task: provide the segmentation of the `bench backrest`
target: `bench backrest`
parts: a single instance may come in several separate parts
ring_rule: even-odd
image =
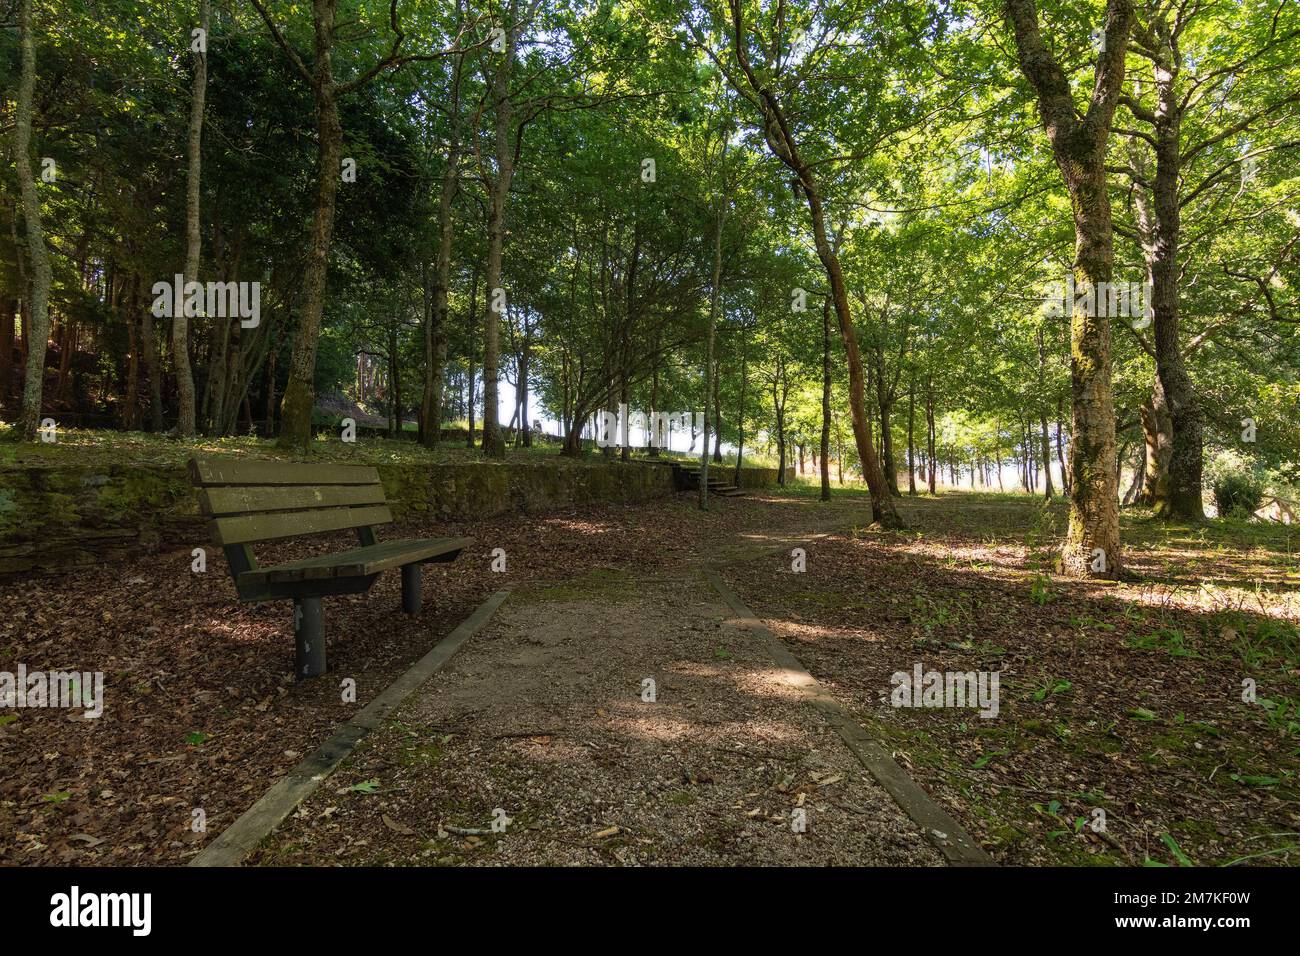
[[[325,464],[190,459],[189,466],[190,479],[199,489],[199,501],[215,543],[224,547],[235,546],[275,539],[381,525],[393,520],[375,467]]]

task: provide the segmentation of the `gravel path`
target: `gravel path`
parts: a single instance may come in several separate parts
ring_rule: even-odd
[[[758,638],[731,622],[732,613],[699,573],[685,570],[680,576],[636,579],[618,572],[591,576],[556,587],[518,589],[486,627],[300,807],[252,859],[265,863],[564,865],[568,864],[807,865],[942,865],[942,858],[811,707],[794,699]]]

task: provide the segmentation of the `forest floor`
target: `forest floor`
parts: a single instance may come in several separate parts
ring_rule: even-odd
[[[704,515],[685,494],[636,506],[605,503],[538,516],[510,515],[479,522],[413,521],[386,526],[382,538],[468,535],[476,542],[454,562],[424,568],[424,614],[413,620],[400,613],[400,576],[383,574],[368,595],[341,596],[325,602],[330,679],[297,682],[292,675],[293,646],[290,603],[239,604],[222,561],[195,575],[187,548],[59,573],[11,578],[0,585],[0,670],[103,672],[106,701],[102,717],[86,719],[81,711],[22,708],[0,712],[0,864],[172,864],[184,862],[251,805],[270,786],[500,587],[524,581],[552,581],[627,568],[673,570],[732,547],[732,541],[817,524],[846,526],[863,510],[861,501],[849,495],[825,510],[812,501],[749,498],[725,499]],[[355,545],[345,533],[260,547],[262,563],[280,562]],[[356,680],[356,702],[343,702],[339,684],[347,678]],[[492,572],[492,550],[507,552],[506,572]],[[202,811],[206,829],[194,831],[195,811]]]
[[[840,698],[913,776],[1002,863],[1219,865],[1300,863],[1300,528],[1218,521],[1192,526],[1160,525],[1132,513],[1123,519],[1127,566],[1139,579],[1107,586],[1069,581],[1050,574],[1065,511],[1022,496],[955,494],[903,504],[910,531],[890,536],[867,530],[826,539],[809,550],[807,574],[792,575],[774,561],[745,561],[723,574],[821,682]],[[1000,709],[996,719],[983,719],[972,709],[893,707],[891,675],[919,665],[926,671],[999,671]]]
[[[327,601],[330,678],[294,682],[288,604],[237,605],[223,567],[191,575],[188,550],[29,580],[0,590],[0,666],[104,671],[105,715],[18,709],[0,716],[0,864],[184,863],[274,783],[500,586],[515,588],[499,616],[359,748],[258,853],[263,862],[604,862],[931,863],[939,859],[809,708],[782,697],[757,639],[735,625],[698,573],[711,563],[800,660],[999,863],[1293,863],[1300,859],[1300,534],[1288,527],[1224,522],[1169,528],[1126,515],[1127,562],[1142,580],[1115,586],[1070,582],[1051,574],[1051,549],[1064,515],[1030,497],[957,493],[902,501],[908,532],[871,531],[862,492],[840,489],[829,504],[799,485],[785,492],[721,501],[702,515],[689,494],[639,506],[601,505],[543,516],[393,527],[389,535],[474,535],[477,543],[455,563],[425,569],[425,613],[415,621],[400,615],[397,575],[383,575],[370,595]],[[971,709],[890,707],[891,675],[914,668],[1000,672],[1000,713],[987,721]],[[807,832],[794,837],[787,816],[798,805],[810,807]],[[649,716],[641,699],[644,678],[656,680],[659,707]],[[807,549],[807,571],[791,573],[791,541]],[[513,819],[504,836],[489,830],[498,806]],[[357,702],[341,702],[340,682],[356,678]],[[306,553],[293,544],[262,556],[275,561]],[[508,552],[506,573],[489,570],[495,547]],[[1242,700],[1245,679],[1258,688],[1254,703]],[[326,536],[312,550],[340,546]]]

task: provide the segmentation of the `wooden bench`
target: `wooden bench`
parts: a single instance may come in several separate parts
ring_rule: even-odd
[[[421,611],[421,563],[453,561],[473,538],[410,539],[378,542],[374,528],[393,521],[376,468],[344,465],[190,459],[188,473],[199,490],[199,500],[214,542],[222,547],[241,602],[293,599],[296,646],[295,674],[300,678],[326,672],[322,596],[367,592],[382,571],[401,568],[403,610],[412,615]],[[259,568],[250,546],[254,543],[355,528],[361,548]]]

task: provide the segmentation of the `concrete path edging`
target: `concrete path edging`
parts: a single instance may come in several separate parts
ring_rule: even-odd
[[[333,772],[367,734],[375,728],[430,676],[444,665],[468,639],[485,625],[511,592],[509,587],[496,592],[456,628],[442,639],[351,719],[338,728],[328,740],[295,767],[187,864],[198,867],[236,866]]]
[[[791,685],[806,701],[819,711],[863,766],[892,797],[953,866],[995,866],[993,860],[966,831],[917,784],[862,727],[844,704],[827,691],[810,673],[779,637],[766,627],[714,570],[707,570],[706,577],[735,613],[739,623],[764,640],[775,662],[795,675]]]

